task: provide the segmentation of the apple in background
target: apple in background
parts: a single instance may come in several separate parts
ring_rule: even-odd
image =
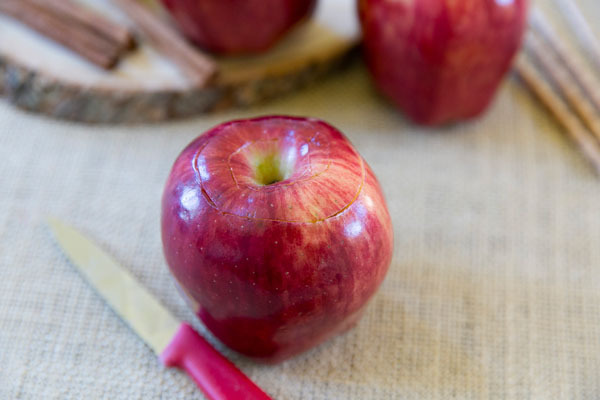
[[[192,40],[202,47],[215,53],[230,54],[258,53],[266,50],[274,44],[295,25],[304,19],[310,16],[316,4],[316,0],[161,0],[178,23],[183,32]]]
[[[429,125],[438,125],[475,117],[485,110],[510,66],[513,58],[520,46],[525,26],[529,0],[359,0],[359,12],[364,38],[364,55],[376,86],[388,97],[410,118],[417,123]]]
[[[177,158],[165,187],[162,203],[162,237],[165,257],[172,273],[208,329],[227,346],[245,355],[267,362],[277,362],[310,348],[332,336],[348,329],[357,322],[365,305],[380,285],[389,267],[393,248],[392,225],[381,189],[371,169],[342,133],[324,122],[314,119],[273,116],[224,123],[199,136]]]

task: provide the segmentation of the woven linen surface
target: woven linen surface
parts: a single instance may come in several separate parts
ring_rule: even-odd
[[[185,374],[162,367],[155,356],[85,283],[52,240],[43,220],[53,214],[78,227],[113,255],[180,318],[192,321],[199,330],[206,333],[178,294],[163,260],[159,232],[160,195],[172,162],[185,144],[208,128],[230,118],[279,113],[316,116],[327,120],[344,131],[377,173],[387,198],[395,230],[395,255],[388,275],[357,328],[285,363],[274,366],[256,365],[215,344],[254,380],[276,399],[480,399],[485,398],[600,399],[600,183],[555,123],[514,76],[506,81],[488,114],[476,121],[438,130],[415,128],[374,93],[363,67],[357,64],[316,86],[255,109],[213,115],[181,122],[131,127],[88,126],[55,121],[17,111],[0,100],[0,399],[201,399],[201,393]]]

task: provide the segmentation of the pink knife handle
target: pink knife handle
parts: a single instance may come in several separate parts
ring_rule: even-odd
[[[217,351],[187,323],[182,323],[172,340],[160,355],[161,361],[168,367],[176,367],[186,371],[189,376],[195,381],[209,399],[216,400],[235,400],[239,399],[258,400],[272,399],[256,385],[231,362]]]

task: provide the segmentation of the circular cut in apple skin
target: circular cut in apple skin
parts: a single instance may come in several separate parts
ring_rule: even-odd
[[[390,218],[380,186],[370,168],[342,133],[320,120],[293,117],[273,116],[229,122],[216,127],[194,140],[176,160],[165,188],[162,205],[162,237],[165,256],[172,273],[205,324],[224,344],[245,355],[267,362],[278,362],[310,348],[355,324],[368,301],[380,285],[389,267],[393,250],[393,232]]]

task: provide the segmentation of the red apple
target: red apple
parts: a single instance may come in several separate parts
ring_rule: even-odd
[[[228,54],[261,52],[269,48],[295,25],[312,13],[317,0],[162,0],[185,34],[202,47],[212,52]]]
[[[358,320],[365,305],[383,280],[390,263],[393,247],[392,225],[381,189],[371,169],[342,133],[324,122],[314,119],[273,116],[225,123],[213,128],[193,141],[178,157],[168,179],[162,200],[162,237],[165,257],[176,280],[195,306],[199,316],[209,330],[227,346],[245,355],[269,362],[279,361],[303,351],[350,327]]]
[[[415,122],[430,125],[442,124],[478,116],[486,109],[520,46],[525,25],[528,5],[528,0],[359,0],[359,12],[364,38],[364,52],[367,64],[378,88]]]

